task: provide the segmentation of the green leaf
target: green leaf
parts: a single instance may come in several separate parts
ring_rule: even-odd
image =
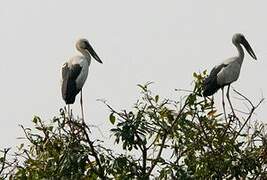
[[[110,122],[113,124],[115,123],[115,119],[116,120],[114,115],[113,114],[112,112],[109,117]]]
[[[50,131],[54,130],[53,129],[53,126],[49,126],[47,129]]]
[[[36,124],[38,119],[37,115],[36,117],[35,115],[32,121],[34,121],[32,122]]]
[[[38,130],[43,131],[43,128],[38,126],[39,127],[34,127]]]
[[[36,116],[34,116],[32,121],[34,121],[32,122],[36,124],[40,122],[41,122],[41,121],[40,117]]]
[[[146,86],[140,85],[142,84],[137,84],[138,88],[139,87],[144,91],[146,91]]]
[[[20,144],[20,146],[18,148],[18,150],[20,150],[24,147],[24,143]]]
[[[159,99],[159,95],[156,95],[155,98],[155,102],[157,103]]]

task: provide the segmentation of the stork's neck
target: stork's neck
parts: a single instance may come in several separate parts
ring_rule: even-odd
[[[237,62],[238,60],[240,64],[242,64],[244,57],[244,51],[242,47],[239,43],[237,43],[233,45],[237,46],[236,47],[238,51],[238,57]]]

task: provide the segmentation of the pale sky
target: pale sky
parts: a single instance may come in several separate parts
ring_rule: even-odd
[[[230,1],[224,1],[204,0],[200,1],[186,0],[182,1],[178,0],[137,0],[133,1],[121,0],[106,1],[96,0],[79,1],[53,0],[16,0],[3,1],[0,4],[0,61],[0,80],[1,84],[0,97],[1,118],[0,135],[0,148],[13,146],[22,141],[15,139],[23,134],[18,124],[32,127],[31,122],[33,115],[38,115],[47,122],[58,114],[59,108],[64,106],[60,91],[60,71],[61,65],[77,52],[74,48],[75,41],[79,38],[87,38],[104,63],[100,64],[93,61],[91,65],[87,81],[83,89],[86,120],[91,124],[97,125],[102,130],[105,140],[109,138],[108,130],[111,126],[108,120],[109,110],[101,103],[95,99],[105,99],[117,109],[130,108],[140,94],[136,84],[151,81],[156,83],[150,87],[156,92],[166,97],[177,98],[181,95],[174,91],[175,88],[191,89],[192,73],[202,71],[206,69],[210,71],[212,67],[225,59],[236,55],[237,51],[232,44],[232,35],[237,32],[243,33],[252,47],[259,60],[255,62],[246,52],[240,78],[232,85],[242,92],[254,102],[267,95],[266,71],[267,63],[267,48],[266,1],[246,1],[242,0]],[[266,104],[263,104],[257,113],[256,118],[266,122]],[[97,129],[93,129],[92,136],[102,138]],[[221,101],[220,91],[214,98],[219,105]],[[76,114],[80,112],[78,100],[74,107]]]

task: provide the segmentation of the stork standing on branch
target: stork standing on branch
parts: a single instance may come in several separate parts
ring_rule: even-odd
[[[225,112],[224,93],[224,86],[228,86],[226,95],[230,105],[232,111],[234,116],[234,110],[230,100],[229,93],[229,91],[231,83],[232,83],[238,79],[243,61],[244,57],[244,51],[241,45],[243,45],[247,51],[253,59],[257,60],[257,58],[251,47],[246,39],[242,34],[238,33],[233,35],[232,42],[237,49],[238,51],[238,55],[234,57],[227,59],[220,64],[219,64],[212,69],[210,74],[204,81],[203,92],[203,96],[206,97],[214,94],[219,89],[223,90],[222,91],[222,100],[223,108],[225,116],[226,116]]]
[[[62,96],[64,100],[68,106],[68,112],[70,116],[70,104],[74,104],[76,95],[80,92],[81,96],[80,98],[82,117],[83,122],[84,120],[83,104],[82,93],[82,89],[85,82],[87,78],[90,64],[91,62],[91,57],[92,55],[94,59],[100,63],[102,63],[101,59],[98,56],[92,47],[86,39],[81,39],[76,42],[76,49],[82,54],[70,58],[70,60],[63,64],[63,66],[61,70],[62,74],[62,81],[61,88]]]

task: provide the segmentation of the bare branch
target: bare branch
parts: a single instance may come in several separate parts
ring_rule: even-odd
[[[2,165],[0,170],[0,174],[2,174],[2,173],[5,168],[6,161],[6,157],[8,152],[11,148],[8,148],[4,149],[4,153],[3,151],[4,154],[2,160]]]
[[[245,96],[236,90],[234,89],[233,88],[234,92],[235,92],[242,97],[251,105],[251,109],[248,116],[245,121],[244,123],[238,132],[234,137],[233,140],[235,141],[237,137],[238,137],[245,126],[251,118],[251,117],[256,109],[257,109],[264,100],[264,98],[263,98],[259,101],[257,105],[253,105],[253,103]]]

